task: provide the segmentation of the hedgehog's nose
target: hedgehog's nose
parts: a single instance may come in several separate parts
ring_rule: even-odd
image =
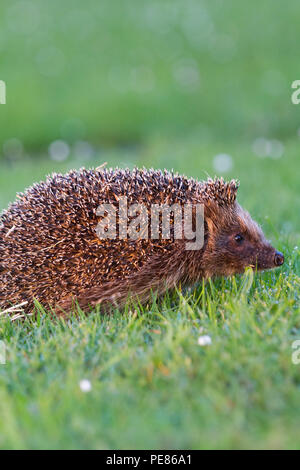
[[[284,262],[284,255],[280,252],[278,251],[275,253],[274,262],[276,266],[281,266]]]

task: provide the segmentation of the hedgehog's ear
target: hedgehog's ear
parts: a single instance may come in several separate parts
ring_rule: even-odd
[[[209,179],[207,182],[207,192],[211,198],[212,198],[220,205],[232,205],[236,201],[237,191],[239,186],[239,182],[233,179],[229,182],[225,182],[222,177],[221,178]]]
[[[232,204],[236,201],[237,193],[239,186],[239,181],[238,181],[234,179],[227,183],[226,182],[227,188],[227,194],[228,202]]]

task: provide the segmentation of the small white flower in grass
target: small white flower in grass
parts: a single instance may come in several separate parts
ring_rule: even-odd
[[[86,379],[84,379],[80,381],[79,384],[81,391],[87,393],[85,392],[90,392],[92,389],[92,385],[90,381]]]
[[[198,345],[203,346],[211,345],[212,341],[210,336],[208,335],[203,335],[198,338]]]

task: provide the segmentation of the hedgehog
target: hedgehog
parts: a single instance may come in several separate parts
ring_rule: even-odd
[[[267,241],[260,227],[238,203],[236,199],[239,183],[235,180],[225,182],[222,177],[200,181],[167,171],[140,169],[107,169],[100,168],[73,170],[65,174],[53,174],[44,181],[33,185],[23,193],[19,193],[16,200],[0,215],[0,309],[5,309],[22,303],[25,314],[36,312],[37,304],[41,305],[58,315],[68,315],[76,306],[87,312],[100,306],[100,311],[107,312],[116,307],[122,309],[129,298],[146,304],[154,291],[158,296],[178,285],[191,285],[205,279],[242,273],[249,265],[254,270],[264,270],[274,268],[283,264],[284,256]],[[184,208],[192,207],[191,228],[197,221],[196,205],[203,207],[202,225],[203,237],[201,246],[197,249],[187,249],[186,238],[176,236],[174,211],[170,212],[170,232],[168,237],[162,235],[162,219],[154,239],[147,233],[151,223],[152,207],[174,206]],[[138,203],[139,210],[135,212],[140,218],[132,237],[122,235],[117,222],[115,230],[111,231],[112,220],[105,208],[115,208],[115,222],[120,220],[120,201],[125,198],[129,208]],[[134,213],[127,213],[128,225],[134,221]]]

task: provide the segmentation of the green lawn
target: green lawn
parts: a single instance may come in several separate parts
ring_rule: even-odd
[[[175,168],[200,178],[207,172],[214,175],[212,164],[214,155],[222,150],[230,154],[234,165],[228,177],[235,175],[241,179],[240,200],[263,225],[267,234],[286,257],[286,264],[277,271],[263,273],[253,278],[250,272],[239,278],[218,281],[186,291],[181,290],[158,302],[113,317],[104,319],[96,313],[87,318],[71,318],[66,322],[53,323],[42,314],[38,321],[12,322],[3,318],[0,322],[0,336],[7,344],[7,364],[0,366],[0,448],[164,448],[299,448],[298,424],[300,417],[300,366],[292,363],[292,342],[300,337],[300,268],[299,201],[297,194],[297,142],[287,143],[284,155],[278,160],[258,158],[247,144],[228,144],[221,148],[212,144],[201,145],[195,138],[178,142],[156,141],[137,153],[135,160],[126,153],[108,153],[107,160],[112,165],[118,162],[141,165],[168,166],[168,157]],[[21,168],[1,169],[1,195],[5,203],[16,192],[53,169],[61,171],[82,163],[71,161],[59,165],[45,161],[41,167],[28,163]],[[213,342],[209,346],[199,346],[197,338],[208,334]],[[88,392],[81,391],[80,380],[90,380],[92,389]],[[103,160],[101,154],[88,163],[92,166],[101,164]]]
[[[121,1],[71,0],[50,2],[3,0],[0,6],[0,78],[7,84],[7,105],[0,105],[0,211],[15,199],[17,193],[52,171],[61,172],[79,166],[141,166],[172,169],[199,179],[217,175],[241,180],[238,200],[262,225],[267,236],[287,258],[282,268],[254,276],[249,272],[235,278],[219,280],[172,293],[141,308],[137,306],[110,317],[101,316],[96,312],[88,317],[74,315],[67,321],[52,322],[42,311],[39,318],[12,322],[0,313],[0,339],[6,344],[6,365],[0,364],[0,448],[87,448],[91,449],[162,448],[299,448],[300,394],[300,366],[292,363],[293,342],[300,339],[300,278],[299,107],[291,104],[291,82],[300,78],[298,28],[300,8],[298,0],[291,0],[286,6],[270,0],[261,0],[246,4],[237,0],[193,0]],[[57,139],[71,154],[49,156],[48,147]],[[211,344],[202,347],[197,340],[204,335],[210,336]]]

